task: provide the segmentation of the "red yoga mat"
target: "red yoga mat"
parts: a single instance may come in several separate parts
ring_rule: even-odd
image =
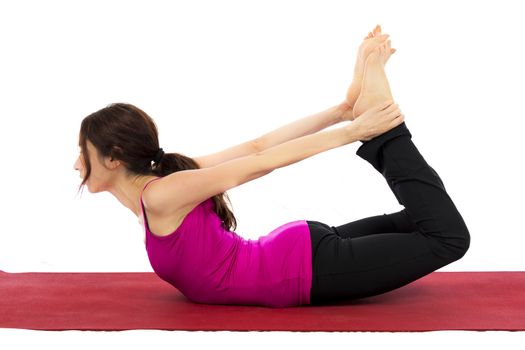
[[[310,305],[286,308],[271,308],[260,306],[210,305],[193,303],[173,287],[157,277],[154,273],[7,273],[0,271],[0,327],[42,330],[119,330],[142,329],[183,330],[279,331],[392,331],[477,330],[525,330],[525,272],[435,272],[397,290],[377,296],[359,300],[341,302],[335,305],[314,306]]]

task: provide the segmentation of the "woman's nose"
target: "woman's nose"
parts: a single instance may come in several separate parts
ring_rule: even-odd
[[[80,168],[80,160],[78,157],[74,164],[74,166],[73,166],[75,170],[80,170],[78,171],[82,170]]]

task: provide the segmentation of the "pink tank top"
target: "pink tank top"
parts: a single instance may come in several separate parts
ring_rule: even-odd
[[[260,305],[272,307],[286,307],[310,304],[310,295],[312,276],[311,238],[306,220],[299,220],[287,223],[256,240],[246,239],[222,227],[220,217],[215,213],[213,199],[209,198],[199,204],[188,213],[178,228],[167,236],[156,236],[149,229],[141,195],[140,199],[146,234],[146,249],[151,266],[158,276],[175,287],[190,300],[197,303],[216,304]],[[142,191],[153,181],[161,178],[156,178],[147,183]]]

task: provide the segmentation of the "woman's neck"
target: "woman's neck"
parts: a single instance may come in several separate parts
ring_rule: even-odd
[[[141,215],[142,211],[140,204],[140,198],[141,192],[146,184],[146,183],[154,179],[158,176],[142,176],[137,178],[131,179],[124,177],[120,177],[116,179],[113,185],[109,190],[117,199],[122,204],[129,209],[138,217]]]

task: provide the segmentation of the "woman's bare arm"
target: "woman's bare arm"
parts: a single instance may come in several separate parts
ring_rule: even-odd
[[[398,108],[390,102],[366,110],[356,121],[336,129],[326,130],[294,139],[247,156],[234,159],[209,168],[184,170],[175,172],[164,177],[156,182],[157,186],[150,189],[149,195],[156,198],[150,203],[156,203],[156,207],[165,210],[177,211],[186,206],[194,206],[206,199],[252,180],[263,176],[279,168],[295,163],[319,153],[363,139],[367,140],[383,133],[399,124],[403,121]]]
[[[297,138],[254,154],[230,160],[212,167],[200,169],[190,169],[175,172],[165,176],[149,189],[147,200],[152,210],[172,215],[174,213],[180,212],[181,208],[192,208],[201,202],[213,196],[263,176],[278,168],[294,163],[324,151],[353,142],[359,138],[358,130],[351,124],[340,128],[321,132]]]
[[[321,131],[317,133],[303,136],[266,149],[257,153],[261,166],[264,171],[271,171],[300,161],[322,152],[348,144],[352,143],[359,140],[360,136],[357,129],[353,127],[355,124],[349,124],[335,129]]]
[[[263,135],[259,137],[255,140],[258,150],[261,151],[296,138],[312,134],[338,123],[342,120],[342,116],[345,110],[341,108],[341,105],[335,105],[325,110],[302,118],[285,125]]]
[[[344,113],[351,113],[351,109],[349,110],[340,104],[325,110],[297,120],[278,128],[259,137],[228,148],[218,152],[193,158],[198,163],[200,168],[211,167],[230,160],[259,152],[293,139],[314,133],[340,122]]]

